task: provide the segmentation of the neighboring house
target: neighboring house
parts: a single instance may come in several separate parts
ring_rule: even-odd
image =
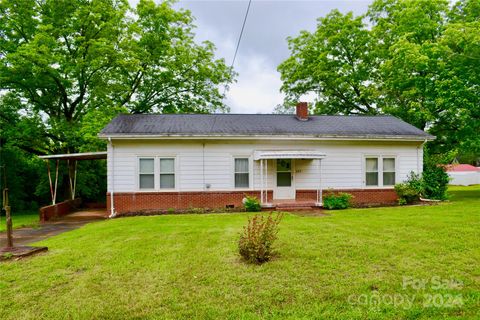
[[[453,164],[448,166],[447,167],[447,172],[450,178],[450,185],[462,185],[466,186],[471,185],[480,184],[480,168],[467,164]]]
[[[110,210],[117,213],[154,210],[201,208],[227,208],[241,206],[244,195],[256,195],[264,206],[273,208],[286,204],[308,206],[322,206],[322,196],[327,191],[344,191],[353,194],[357,205],[388,203],[396,201],[393,185],[404,180],[411,171],[421,173],[423,162],[423,144],[434,137],[392,116],[308,116],[307,103],[298,103],[295,115],[267,114],[151,114],[119,115],[102,130],[99,136],[108,140],[108,189],[107,200]]]

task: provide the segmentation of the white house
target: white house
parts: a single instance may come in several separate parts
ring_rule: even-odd
[[[361,205],[395,202],[396,198],[393,188],[394,184],[404,180],[410,172],[421,173],[423,162],[423,144],[434,137],[392,116],[308,116],[307,103],[298,103],[296,115],[263,114],[153,114],[119,115],[104,128],[99,136],[108,140],[108,186],[107,199],[109,210],[113,213],[120,213],[171,209],[239,207],[245,194],[257,196],[264,207],[305,206],[320,206],[325,192],[345,191],[353,194],[355,203]]]

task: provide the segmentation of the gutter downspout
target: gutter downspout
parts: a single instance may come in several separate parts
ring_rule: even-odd
[[[110,208],[111,212],[109,216],[109,218],[114,218],[116,215],[114,204],[114,148],[113,143],[110,136],[109,138],[108,136],[108,141],[110,145],[111,151],[111,160],[110,158],[111,166],[111,178],[110,197],[111,201],[110,202]]]
[[[423,148],[425,144],[428,140],[426,138],[423,143],[419,146],[417,148],[417,174],[421,174],[419,173],[423,172],[423,165],[421,169],[420,167],[420,159],[419,152],[421,147],[423,151]],[[422,165],[423,163],[423,156],[422,158]]]

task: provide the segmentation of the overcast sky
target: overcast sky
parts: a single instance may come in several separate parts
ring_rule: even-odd
[[[329,1],[325,0],[307,1],[292,1],[279,0],[275,1],[253,0],[251,6],[234,68],[239,73],[236,83],[232,84],[230,90],[227,94],[226,104],[230,107],[232,113],[271,113],[276,105],[282,103],[283,97],[279,90],[281,85],[280,75],[277,71],[277,66],[290,55],[286,40],[287,36],[297,36],[301,30],[315,30],[317,18],[325,15],[335,8],[343,12],[352,11],[356,14],[363,14],[372,0]],[[216,55],[220,58],[225,58],[227,65],[231,64],[246,9],[248,4],[248,0],[227,1],[223,0],[180,0],[174,7],[189,9],[195,18],[196,36],[199,41],[206,40],[212,41],[217,47]]]

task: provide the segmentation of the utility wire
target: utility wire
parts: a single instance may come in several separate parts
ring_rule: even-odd
[[[236,48],[232,62],[231,67],[232,68],[235,62],[238,51],[241,41],[246,23],[248,16],[252,0],[249,0],[249,1],[245,15],[241,29]]]
[[[231,65],[230,66],[230,76],[232,76],[233,72],[233,68],[236,58],[239,48],[243,34],[246,23],[250,9],[250,8],[252,1],[253,0],[249,0],[247,8],[245,14],[240,33],[236,46],[236,47]],[[224,87],[223,97],[224,96],[225,97],[226,90],[227,88],[227,83]]]

